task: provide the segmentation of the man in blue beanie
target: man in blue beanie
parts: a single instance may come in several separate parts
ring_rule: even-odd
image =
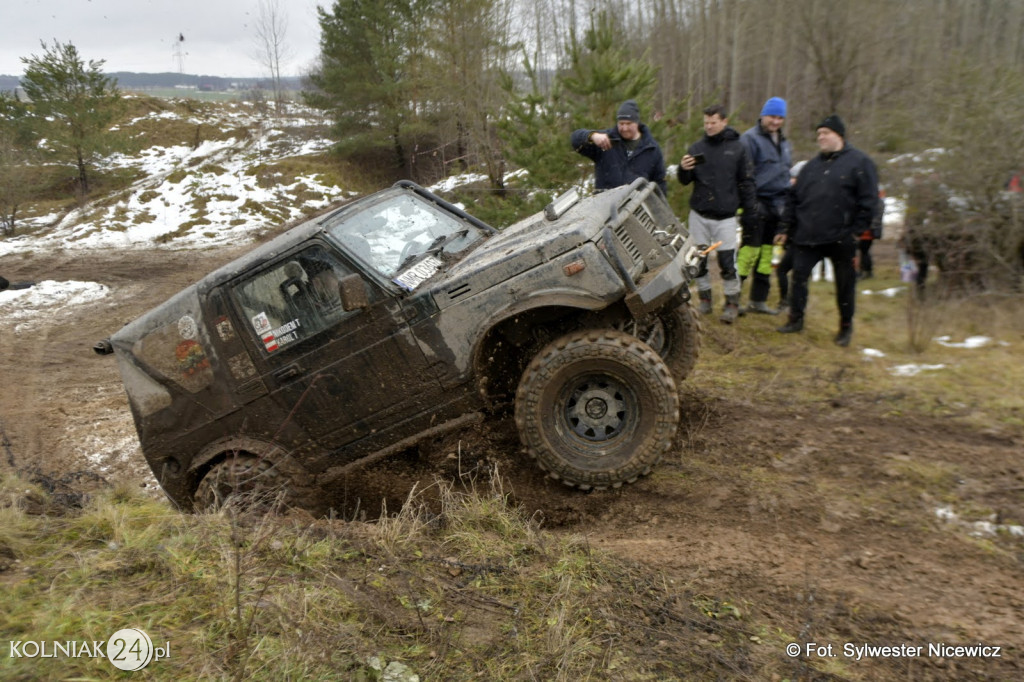
[[[785,204],[790,185],[790,168],[792,164],[792,148],[782,131],[787,113],[786,100],[772,96],[765,102],[757,125],[744,132],[741,137],[754,167],[758,220],[743,222],[742,245],[738,251],[737,268],[741,282],[753,275],[753,280],[749,294],[749,303],[744,311],[775,315],[778,311],[768,307],[766,302],[769,295],[772,269],[771,260],[772,245]]]
[[[616,127],[601,131],[584,129],[578,129],[571,134],[570,142],[576,152],[593,160],[595,164],[595,188],[600,191],[628,184],[641,177],[658,184],[663,193],[667,192],[666,181],[666,168],[662,151],[645,124],[641,123],[639,109],[635,100],[627,100],[618,109]]]
[[[833,342],[842,347],[850,345],[855,304],[856,273],[854,263],[858,235],[870,227],[878,205],[877,169],[869,157],[846,142],[846,127],[839,115],[830,115],[818,124],[816,131],[819,154],[807,162],[799,174],[783,218],[784,229],[777,239],[779,243],[790,243],[793,256],[793,279],[788,322],[776,330],[781,333],[796,333],[803,329],[808,293],[808,280],[814,267],[825,257],[832,262],[835,274],[835,288],[840,325]]]

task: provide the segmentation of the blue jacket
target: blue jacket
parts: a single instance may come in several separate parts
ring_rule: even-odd
[[[662,152],[646,125],[640,124],[641,139],[633,153],[628,155],[617,127],[601,131],[582,129],[574,131],[571,136],[572,147],[578,153],[595,161],[595,186],[599,191],[629,184],[636,179],[641,177],[658,184],[663,193],[667,193],[665,164]],[[606,152],[587,140],[592,132],[602,132],[608,135],[612,142],[612,147]]]
[[[790,176],[789,171],[792,164],[792,151],[790,143],[779,130],[779,144],[775,143],[769,134],[762,129],[759,123],[742,134],[741,140],[746,146],[748,154],[754,167],[756,191],[759,198],[770,200],[783,197],[790,187]]]

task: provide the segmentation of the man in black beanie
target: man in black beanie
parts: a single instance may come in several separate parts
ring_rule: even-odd
[[[834,340],[837,345],[848,346],[852,337],[852,322],[854,314],[856,274],[854,264],[858,235],[870,227],[878,200],[877,170],[869,157],[845,142],[846,128],[840,117],[834,114],[827,117],[817,126],[816,133],[820,153],[806,164],[798,175],[783,217],[784,233],[775,238],[777,243],[790,243],[793,250],[793,275],[788,322],[777,330],[782,333],[794,333],[803,330],[808,293],[808,281],[814,266],[824,258],[830,258],[834,268],[836,297],[840,320],[839,330]]]
[[[641,123],[639,109],[635,100],[627,100],[618,109],[616,127],[600,131],[579,128],[571,134],[570,142],[576,152],[593,160],[595,164],[595,188],[599,191],[629,184],[640,176],[658,184],[663,193],[667,192],[666,181],[666,169],[662,151],[645,124]]]

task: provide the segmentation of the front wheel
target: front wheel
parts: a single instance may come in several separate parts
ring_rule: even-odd
[[[648,473],[670,447],[679,422],[679,399],[671,371],[655,351],[632,335],[617,330],[587,330],[566,335],[545,346],[526,368],[517,390],[515,416],[520,436],[530,454],[551,477],[582,489],[618,487]]]

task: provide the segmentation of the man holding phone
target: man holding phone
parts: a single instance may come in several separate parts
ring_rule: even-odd
[[[720,320],[727,324],[733,323],[738,317],[740,289],[736,266],[737,232],[737,209],[744,209],[739,221],[745,225],[751,221],[756,221],[756,192],[753,167],[738,132],[729,126],[727,112],[721,104],[715,104],[704,109],[704,137],[691,145],[679,164],[677,175],[682,185],[695,184],[689,201],[690,209],[688,224],[690,233],[697,243],[710,245],[721,241],[719,248],[715,251],[721,275],[725,300]],[[696,279],[701,313],[706,315],[713,311],[711,275],[706,270]]]

